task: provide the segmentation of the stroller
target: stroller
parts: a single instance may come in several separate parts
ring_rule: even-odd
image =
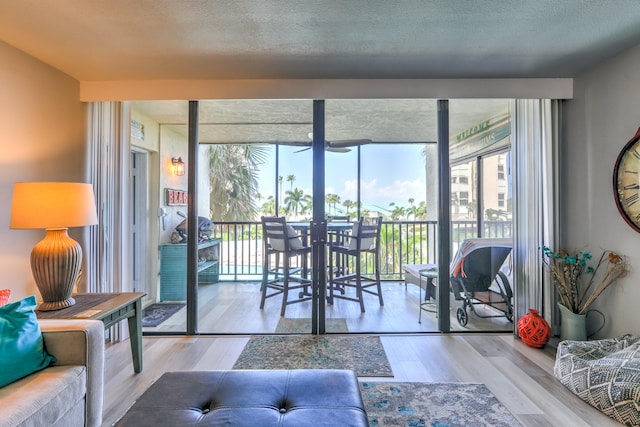
[[[481,318],[498,317],[506,317],[508,321],[513,322],[512,289],[506,274],[500,270],[512,249],[512,239],[493,239],[475,238],[464,240],[451,264],[450,286],[456,300],[463,301],[456,313],[458,322],[462,326],[466,326],[468,319],[467,307]],[[473,309],[478,305],[490,306],[503,314],[487,315],[482,315]]]

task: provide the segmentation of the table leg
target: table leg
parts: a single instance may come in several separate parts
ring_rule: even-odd
[[[128,323],[134,370],[136,373],[140,373],[143,369],[142,346],[142,329],[141,320],[142,316],[141,299],[135,300],[135,315],[127,319]]]

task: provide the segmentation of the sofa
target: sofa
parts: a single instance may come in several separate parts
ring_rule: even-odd
[[[0,427],[29,426],[54,426],[67,427],[80,426],[99,427],[102,422],[104,364],[104,326],[102,322],[94,320],[72,320],[40,319],[38,323],[42,332],[46,351],[55,357],[56,361],[48,367],[0,388]]]

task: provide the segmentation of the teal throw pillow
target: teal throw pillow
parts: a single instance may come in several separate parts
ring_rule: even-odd
[[[0,388],[32,373],[48,367],[56,359],[45,351],[42,335],[35,312],[36,302],[35,296],[31,296],[19,301],[0,307]]]

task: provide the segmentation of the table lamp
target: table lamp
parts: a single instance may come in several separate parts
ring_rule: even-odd
[[[59,182],[22,182],[14,185],[10,229],[46,229],[46,237],[33,248],[31,255],[31,267],[34,278],[43,300],[38,309],[42,311],[57,310],[74,305],[75,301],[71,296],[75,283],[80,272],[82,260],[82,249],[78,242],[68,236],[68,228],[98,224],[92,184]]]

